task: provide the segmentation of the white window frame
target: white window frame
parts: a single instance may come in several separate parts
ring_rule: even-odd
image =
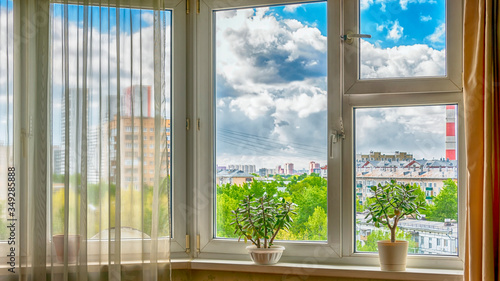
[[[197,77],[194,95],[191,100],[196,101],[191,114],[203,121],[200,127],[193,136],[194,140],[192,147],[194,160],[192,170],[194,174],[193,195],[196,216],[193,221],[195,233],[199,234],[199,252],[197,248],[195,256],[199,258],[249,259],[245,247],[251,245],[232,239],[213,238],[214,228],[214,185],[215,181],[213,172],[215,167],[213,154],[214,148],[214,117],[211,106],[214,102],[213,58],[213,11],[227,9],[274,5],[280,5],[318,1],[291,1],[269,0],[243,1],[201,0],[200,11],[196,18],[196,57],[195,68]],[[304,263],[304,258],[308,258],[310,263],[329,263],[332,259],[339,260],[341,256],[340,239],[341,222],[340,217],[340,198],[334,190],[340,190],[340,182],[329,181],[328,186],[328,217],[330,222],[328,226],[328,241],[320,242],[296,241],[279,241],[286,249],[281,260],[287,262],[297,262]],[[328,10],[330,14],[336,13],[335,18],[340,18],[340,1],[328,3]],[[329,178],[336,178],[341,172],[334,173],[335,167],[340,168],[340,162],[331,168],[329,160]],[[328,26],[329,35],[335,30],[339,30],[339,22],[329,21]],[[340,66],[339,60],[335,61],[329,59],[331,63],[328,68],[329,73],[339,72],[334,65]],[[340,42],[334,36],[328,36],[329,44],[338,46]],[[334,105],[333,99],[329,99],[330,106]],[[332,121],[333,117],[330,112],[328,119]],[[340,103],[336,103],[336,107],[340,109]],[[330,91],[334,88],[329,86]],[[336,154],[340,153],[340,148]]]
[[[347,73],[356,73],[355,78],[358,70],[344,63],[346,59],[344,53],[357,58],[357,50],[353,51],[357,43],[347,47],[341,42],[340,35],[357,25],[358,17],[347,16],[359,1],[345,0],[328,0],[328,132],[330,137],[334,131],[340,131],[341,127],[340,120],[343,120],[346,136],[345,140],[330,147],[328,162],[328,241],[322,242],[292,241],[278,241],[286,248],[281,261],[288,262],[378,266],[378,253],[355,253],[354,207],[353,134],[352,112],[355,107],[454,104],[458,104],[458,151],[460,156],[459,171],[459,216],[460,220],[459,231],[460,247],[458,257],[409,255],[408,266],[413,267],[448,269],[463,269],[465,196],[465,161],[462,90],[461,81],[461,6],[448,0],[448,4],[447,33],[447,76],[438,78],[385,79],[361,81],[346,78]],[[188,181],[188,206],[192,206],[188,229],[192,230],[191,244],[197,247],[193,254],[194,258],[249,260],[245,247],[249,245],[234,239],[214,238],[215,212],[214,173],[215,169],[214,94],[214,27],[213,12],[219,10],[313,2],[309,1],[253,0],[244,2],[233,0],[200,0],[199,14],[190,18],[194,42],[192,54],[194,58],[189,70],[191,74],[188,83],[193,88],[188,93],[188,118],[197,122],[187,137],[191,140],[188,147],[189,174]]]
[[[446,0],[446,75],[442,77],[387,78],[375,79],[360,79],[359,70],[360,60],[358,52],[359,48],[359,39],[354,39],[352,44],[343,44],[344,48],[344,84],[343,88],[344,93],[350,95],[372,93],[404,93],[445,92],[462,92],[462,0]],[[359,8],[358,1],[344,1],[344,15],[351,15],[349,16],[344,16],[344,34],[350,31],[355,33],[359,33]],[[391,80],[390,84],[385,83],[389,80]]]

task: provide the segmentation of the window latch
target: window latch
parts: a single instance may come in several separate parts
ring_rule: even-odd
[[[344,42],[348,44],[352,44],[354,40],[354,38],[371,38],[371,35],[367,34],[356,34],[351,31],[348,31],[345,35],[341,35],[340,38],[345,41]]]
[[[345,135],[343,123],[343,121],[341,118],[340,123],[340,130],[341,131],[333,130],[330,136],[330,149],[329,147],[330,153],[330,158],[334,159],[333,158],[333,151],[334,145],[344,139],[345,139],[346,136]]]

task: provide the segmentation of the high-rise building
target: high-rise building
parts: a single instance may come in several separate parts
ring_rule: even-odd
[[[238,170],[242,171],[246,173],[256,173],[256,166],[254,165],[229,165],[228,168],[230,170]]]
[[[60,141],[61,147],[53,151],[61,154],[59,155],[53,155],[54,160],[62,161],[62,174],[64,174],[64,165],[66,149],[65,150],[66,142],[66,137],[68,138],[69,166],[69,174],[71,175],[81,173],[81,162],[78,160],[81,154],[82,144],[83,107],[84,95],[83,89],[78,89],[74,88],[69,90],[68,101],[63,93],[63,101],[61,115],[61,139]],[[61,167],[59,162],[52,168]],[[66,126],[68,126],[68,131],[66,131]],[[65,117],[67,113],[68,118]],[[88,102],[88,94],[87,97]]]
[[[288,175],[293,175],[294,173],[294,164],[292,163],[285,163],[285,174]]]
[[[151,86],[145,86],[133,85],[133,86],[126,88],[123,96],[121,102],[121,115],[125,117],[135,116],[136,117],[142,116],[145,117],[154,117],[154,105],[153,96],[151,90]],[[142,115],[141,112],[141,107],[142,109]]]
[[[100,127],[96,126],[88,128],[87,133],[87,183],[95,184],[99,182],[99,171],[100,173],[99,164],[100,159],[99,148],[99,137]]]
[[[276,174],[284,174],[284,169],[280,166],[282,165],[278,165],[277,167],[276,165]]]
[[[456,105],[447,105],[446,108],[446,159],[451,160],[456,160],[456,133],[455,135],[456,129],[455,121],[456,119]]]
[[[118,171],[120,167],[120,180],[122,188],[126,189],[131,186],[138,190],[142,182],[146,185],[153,186],[155,178],[155,162],[157,156],[161,163],[159,166],[160,178],[165,178],[168,174],[168,166],[167,162],[170,161],[171,152],[170,143],[170,119],[163,119],[160,128],[167,131],[161,131],[162,139],[157,143],[155,137],[155,118],[150,117],[136,118],[122,116],[120,119],[120,136],[118,137],[117,122],[116,118],[110,122],[109,127],[111,134],[109,139],[111,148],[109,156],[111,181],[116,183]],[[118,140],[120,141],[119,159],[116,154],[118,150]],[[158,145],[161,151],[159,155],[155,152]],[[104,166],[105,174],[107,174],[107,168]],[[107,132],[108,127],[104,126]]]
[[[64,146],[53,146],[53,158],[52,163],[53,167],[53,174],[58,175],[63,175],[65,170],[65,160],[64,155],[65,151]]]
[[[312,160],[309,164],[309,174],[316,173],[318,173],[319,174],[321,169],[320,168],[320,164],[313,161]]]

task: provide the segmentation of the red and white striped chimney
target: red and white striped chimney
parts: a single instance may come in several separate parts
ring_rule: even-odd
[[[455,135],[456,129],[455,123],[456,115],[456,105],[447,105],[446,108],[446,158],[449,160],[456,160],[456,133]]]

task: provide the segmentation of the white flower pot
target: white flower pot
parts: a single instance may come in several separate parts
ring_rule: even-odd
[[[277,263],[281,257],[283,252],[286,248],[282,246],[276,246],[274,245],[270,247],[272,248],[258,248],[254,245],[251,246],[247,246],[246,248],[248,251],[254,263],[261,265],[269,265]]]
[[[408,241],[401,240],[397,240],[393,243],[389,240],[378,241],[378,246],[380,266],[382,271],[406,271],[406,263],[408,248]]]

